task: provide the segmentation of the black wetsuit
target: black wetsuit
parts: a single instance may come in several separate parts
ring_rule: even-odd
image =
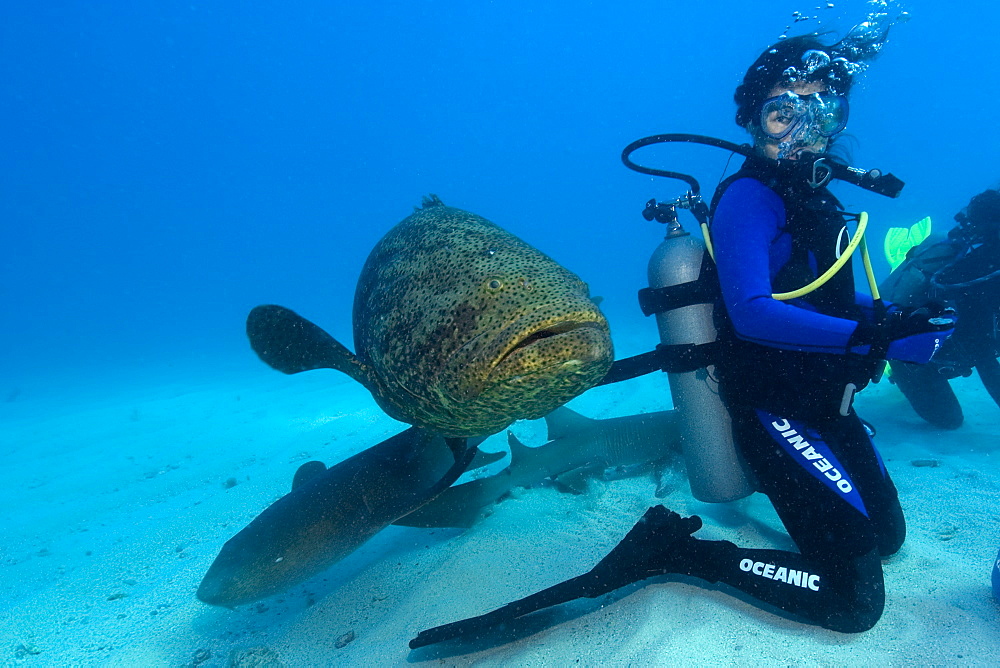
[[[881,559],[898,551],[905,537],[905,523],[894,486],[861,420],[853,411],[848,383],[862,389],[872,374],[874,361],[853,352],[851,337],[859,321],[870,317],[870,302],[856,296],[850,264],[823,288],[797,300],[778,302],[770,293],[794,290],[811,281],[833,261],[838,245],[847,245],[837,202],[829,192],[787,183],[764,165],[745,170],[724,184],[713,219],[712,235],[724,301],[722,328],[726,352],[718,367],[723,394],[732,414],[736,441],[761,491],[769,497],[799,552],[740,548],[728,542],[686,538],[678,546],[677,571],[732,587],[801,621],[848,633],[869,630],[881,616],[885,599]]]

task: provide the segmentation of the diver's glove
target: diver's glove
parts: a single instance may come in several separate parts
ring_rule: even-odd
[[[613,550],[588,572],[482,615],[421,631],[409,644],[411,650],[440,642],[460,638],[476,637],[489,629],[502,626],[532,612],[584,597],[594,598],[624,586],[653,576],[679,572],[678,540],[694,541],[690,535],[702,527],[702,522],[699,516],[682,517],[661,505],[650,508]]]
[[[850,351],[873,355],[878,358],[923,364],[928,362],[946,339],[953,333],[957,318],[956,310],[932,302],[917,308],[907,308],[894,305],[890,306],[883,321],[877,324],[863,322],[858,325],[849,342]]]

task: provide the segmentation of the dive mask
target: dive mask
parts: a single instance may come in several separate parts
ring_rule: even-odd
[[[828,92],[821,92],[808,95],[798,95],[790,91],[765,100],[762,105],[760,119],[760,128],[766,136],[776,140],[790,139],[808,142],[817,140],[821,137],[828,138],[844,130],[847,124],[849,108],[846,97]]]

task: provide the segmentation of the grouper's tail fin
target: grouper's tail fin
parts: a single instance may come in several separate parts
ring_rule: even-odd
[[[318,326],[287,308],[275,305],[264,305],[253,308],[247,318],[246,330],[252,348],[263,361],[273,368],[287,374],[293,374],[315,369],[326,368],[335,369],[345,373],[374,393],[377,387],[370,369],[344,346]]]

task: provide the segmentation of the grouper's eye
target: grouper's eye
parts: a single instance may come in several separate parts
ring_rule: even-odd
[[[492,278],[486,283],[486,287],[491,291],[495,292],[500,290],[503,286],[503,282],[496,278]]]

